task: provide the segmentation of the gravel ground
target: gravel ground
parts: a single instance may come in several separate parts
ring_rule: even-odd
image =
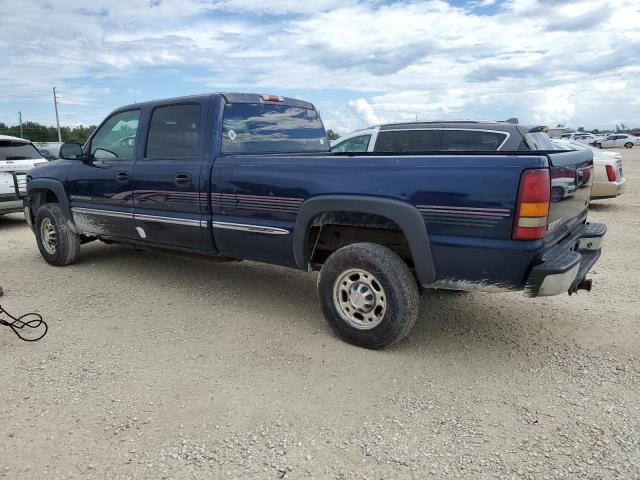
[[[594,292],[529,300],[518,294],[462,294],[435,292],[423,296],[423,313],[408,340],[385,351],[366,351],[338,341],[323,319],[316,297],[314,275],[253,263],[212,263],[96,243],[83,246],[80,262],[67,268],[49,268],[39,256],[33,236],[18,214],[0,218],[0,284],[5,291],[0,303],[12,313],[41,312],[50,324],[48,337],[35,344],[19,342],[7,328],[0,331],[0,477],[27,479],[160,479],[250,478],[405,479],[431,478],[474,479],[640,478],[640,289],[638,285],[640,220],[640,148],[625,153],[628,188],[624,196],[592,205],[591,220],[607,222],[609,230],[601,259],[592,273]]]

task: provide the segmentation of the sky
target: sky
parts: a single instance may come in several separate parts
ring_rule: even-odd
[[[60,121],[62,125],[97,124],[113,109],[133,102],[200,93],[232,91],[283,95],[312,101],[320,111],[326,126],[342,134],[371,124],[396,121],[453,119],[502,120],[515,116],[525,124],[595,128],[611,128],[620,123],[640,127],[640,1],[542,0],[405,1],[361,0],[19,0],[0,0],[0,121],[14,126],[21,110],[23,119],[53,125],[55,120],[51,88],[56,86],[60,96]]]

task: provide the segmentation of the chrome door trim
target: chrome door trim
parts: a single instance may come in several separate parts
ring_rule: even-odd
[[[134,217],[135,220],[147,221],[154,222],[171,224],[180,225],[200,227],[201,225],[201,220],[191,219],[170,217],[160,216],[141,214],[135,214]]]
[[[100,215],[110,217],[118,218],[133,219],[133,213],[108,210],[97,209],[81,207],[71,207],[72,213],[87,214]]]
[[[257,225],[251,224],[246,224],[229,222],[211,221],[213,228],[233,230],[274,235],[287,235],[290,233],[288,230],[280,228]]]

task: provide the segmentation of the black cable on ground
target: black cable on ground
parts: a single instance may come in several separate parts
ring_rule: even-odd
[[[9,327],[21,340],[29,342],[37,341],[43,338],[46,334],[48,330],[48,326],[40,314],[34,313],[28,313],[19,317],[15,317],[0,306],[0,325]],[[28,335],[24,336],[24,333],[31,331],[29,330],[23,330],[25,327],[30,329],[35,333],[36,328],[37,329],[45,328],[42,332],[36,336],[31,337]],[[1,318],[4,313],[10,320]]]

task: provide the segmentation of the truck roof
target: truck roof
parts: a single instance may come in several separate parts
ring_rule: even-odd
[[[153,100],[126,105],[115,109],[112,113],[117,111],[130,110],[136,108],[142,108],[153,107],[157,105],[164,105],[173,103],[198,102],[216,96],[220,96],[228,103],[257,103],[261,102],[273,104],[281,104],[296,107],[310,109],[315,109],[314,105],[308,102],[301,100],[287,97],[250,93],[226,92],[214,92],[211,93],[174,97]],[[277,101],[265,100],[262,98],[267,97],[277,98]]]

